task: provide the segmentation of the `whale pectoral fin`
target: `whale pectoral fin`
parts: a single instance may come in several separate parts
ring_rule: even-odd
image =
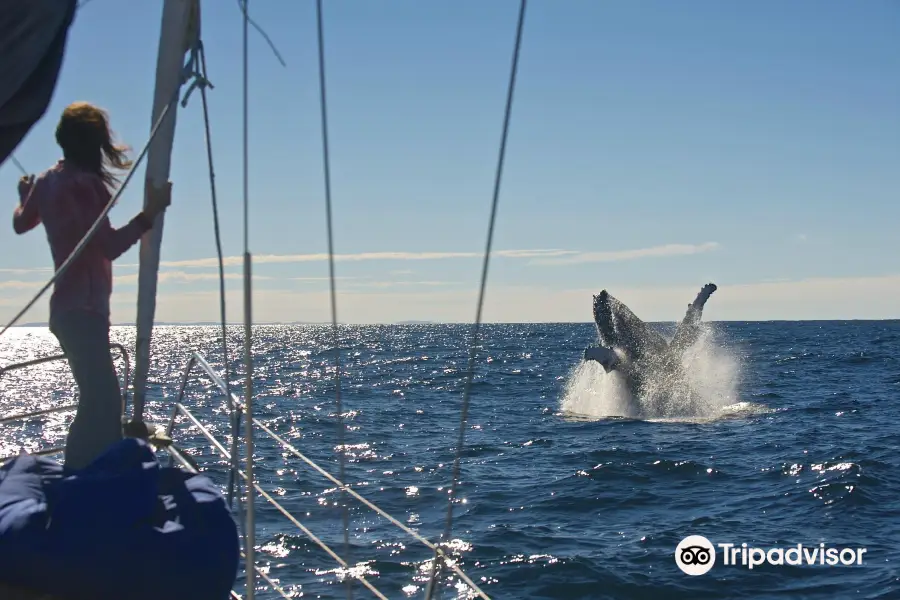
[[[709,283],[702,288],[693,302],[688,306],[688,310],[683,322],[688,323],[694,323],[700,320],[704,308],[706,303],[712,294],[717,290],[717,286],[713,283]]]
[[[702,317],[702,313],[706,303],[712,294],[717,290],[717,286],[713,283],[709,283],[703,286],[694,301],[688,307],[686,314],[684,318],[677,328],[671,346],[677,348],[683,348],[692,344],[696,337],[697,329],[697,325]]]
[[[604,369],[608,373],[614,370],[618,365],[620,361],[619,356],[612,350],[602,346],[589,347],[585,349],[583,359],[586,361],[597,361]]]
[[[710,296],[717,290],[717,286],[712,283],[708,283],[703,287],[694,301],[693,306],[698,309],[702,311],[702,310]]]

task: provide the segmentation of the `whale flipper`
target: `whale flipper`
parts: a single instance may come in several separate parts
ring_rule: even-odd
[[[708,283],[702,288],[693,302],[689,305],[684,318],[681,323],[677,326],[675,334],[670,345],[673,349],[684,350],[693,344],[696,340],[699,334],[699,329],[698,325],[702,317],[702,313],[706,303],[712,294],[717,290],[717,286],[712,283]]]

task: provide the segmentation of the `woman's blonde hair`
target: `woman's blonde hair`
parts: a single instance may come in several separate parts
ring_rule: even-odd
[[[56,130],[56,140],[63,152],[64,159],[85,170],[96,173],[110,189],[119,184],[119,178],[112,170],[127,170],[133,163],[127,156],[128,147],[114,144],[114,136],[109,124],[108,115],[103,109],[86,102],[75,102],[66,107],[63,112]]]

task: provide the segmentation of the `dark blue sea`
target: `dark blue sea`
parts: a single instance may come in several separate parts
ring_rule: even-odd
[[[461,483],[449,547],[471,579],[493,598],[601,599],[860,598],[900,598],[900,360],[900,321],[714,323],[690,358],[691,393],[655,403],[650,413],[597,365],[580,365],[581,351],[597,337],[591,324],[488,325],[484,330],[461,464]],[[355,490],[428,539],[437,540],[444,529],[467,357],[468,325],[342,326],[342,398],[346,418],[347,478]],[[337,474],[334,358],[328,326],[274,325],[254,328],[256,417],[332,473]],[[432,553],[387,520],[350,498],[350,563],[389,598],[422,597]],[[339,493],[334,485],[257,431],[255,469],[263,487],[340,555],[345,555]],[[256,498],[258,562],[293,596],[306,598],[345,598],[335,561],[262,499]],[[182,371],[191,350],[202,352],[218,370],[224,365],[217,327],[159,326],[154,334],[150,416],[164,422],[177,396]],[[71,401],[74,385],[63,362],[5,374],[0,380],[3,414]],[[0,438],[3,454],[61,443],[71,412],[7,427]],[[224,441],[228,433],[225,398],[199,372],[188,380],[185,404]],[[0,340],[1,364],[59,352],[53,337],[43,328],[16,328]],[[780,548],[783,555],[846,549],[863,564],[741,564],[742,543],[764,552]],[[701,535],[717,546],[714,566],[703,575],[686,575],[676,563],[676,546],[690,535]],[[182,419],[174,436],[217,481],[225,482],[226,465],[194,427]],[[231,382],[242,386],[241,328],[229,329]],[[455,577],[442,578],[443,598],[469,598],[472,592]],[[112,336],[131,348],[133,328],[117,327]],[[734,544],[737,564],[727,564],[720,544]],[[353,597],[373,597],[356,582]],[[277,597],[261,585],[260,598]]]

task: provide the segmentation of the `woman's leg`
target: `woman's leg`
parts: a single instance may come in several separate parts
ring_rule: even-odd
[[[106,318],[90,312],[73,311],[57,316],[51,324],[51,331],[56,335],[66,355],[73,375],[79,389],[79,400],[75,418],[70,428],[66,443],[65,458],[67,467],[78,469],[86,466],[111,446],[122,439],[122,419],[123,403],[118,379],[109,349],[109,328]]]

